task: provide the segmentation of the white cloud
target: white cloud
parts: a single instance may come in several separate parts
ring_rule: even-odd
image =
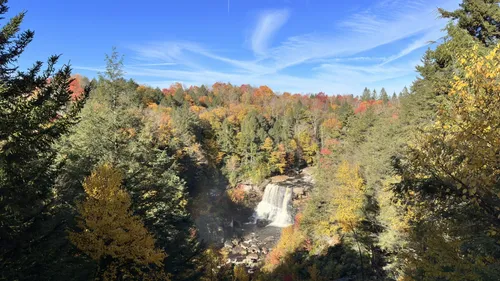
[[[424,33],[424,35],[413,41],[406,48],[402,50],[398,53],[392,56],[391,56],[382,62],[381,65],[384,65],[391,62],[403,57],[413,52],[414,51],[426,46],[435,41],[441,37],[442,37],[443,33],[440,29],[436,28],[433,28]]]
[[[251,43],[252,49],[255,54],[262,55],[266,53],[268,46],[274,34],[285,24],[289,17],[289,12],[286,8],[282,10],[276,10],[263,12],[259,17],[257,24],[253,32],[251,39]]]
[[[297,34],[271,46],[271,42],[275,34],[287,21],[290,13],[286,9],[263,12],[259,17],[251,39],[253,53],[257,55],[256,59],[245,60],[225,54],[195,42],[179,41],[160,42],[131,46],[139,63],[126,67],[127,76],[136,77],[139,82],[150,81],[154,78],[159,79],[150,83],[155,86],[164,86],[171,81],[179,81],[187,85],[200,84],[212,84],[216,82],[229,82],[237,84],[267,85],[278,91],[344,93],[358,94],[365,86],[376,87],[382,85],[389,91],[399,91],[405,81],[409,85],[415,76],[414,61],[410,62],[400,59],[427,45],[429,41],[438,40],[441,36],[445,21],[437,19],[436,6],[452,9],[457,6],[459,0],[419,0],[413,1],[391,0],[383,0],[365,9],[352,14],[340,22],[333,22],[335,30],[304,34]],[[368,51],[389,44],[393,52],[382,57],[367,55]],[[300,74],[289,74],[294,67],[301,68]],[[246,50],[238,50],[240,54]],[[431,6],[428,1],[433,1]]]

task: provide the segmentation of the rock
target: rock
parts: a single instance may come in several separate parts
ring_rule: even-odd
[[[224,242],[224,247],[227,248],[231,248],[233,247],[233,243],[231,241],[227,240]]]
[[[235,261],[234,263],[237,264],[241,264],[245,263],[245,257],[241,256],[238,256]]]
[[[239,187],[243,189],[245,192],[249,192],[254,190],[254,186],[250,184],[240,184]]]
[[[246,249],[250,248],[249,242],[248,244],[245,240],[244,242],[239,245],[243,248]]]
[[[279,176],[275,176],[271,178],[271,182],[274,183],[278,183],[283,182],[289,179],[289,177],[285,175],[277,175]]]
[[[229,252],[228,257],[227,263],[234,263],[236,260],[240,255],[231,253],[230,254]]]
[[[259,227],[263,227],[267,226],[270,222],[267,220],[261,219],[257,219],[256,224]]]
[[[239,245],[240,241],[240,239],[238,238],[233,238],[231,241],[234,246],[235,246]]]
[[[259,258],[258,254],[254,253],[251,253],[247,255],[247,260],[250,261],[257,261]]]
[[[247,254],[247,250],[240,246],[236,246],[232,249],[232,253],[235,254],[245,255]]]
[[[300,196],[304,195],[305,191],[305,188],[301,187],[293,187],[293,193],[294,197],[299,196]]]
[[[262,248],[262,254],[267,255],[268,253],[268,252],[267,248],[263,247],[265,248]]]
[[[259,253],[260,251],[260,250],[257,246],[253,245],[249,248],[248,247],[248,251],[252,253]]]
[[[268,179],[264,180],[258,187],[258,190],[262,192],[264,192],[265,188],[271,181]]]
[[[274,240],[274,236],[270,236],[266,237],[263,241],[264,243],[271,242]]]

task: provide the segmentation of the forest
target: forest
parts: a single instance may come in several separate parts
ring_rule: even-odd
[[[500,0],[464,0],[455,11],[439,10],[440,16],[448,20],[444,38],[434,47],[428,49],[417,67],[418,77],[398,93],[389,93],[384,89],[368,89],[353,95],[279,93],[264,85],[235,85],[223,83],[185,87],[180,82],[162,90],[125,78],[126,59],[114,48],[103,57],[107,68],[94,79],[74,73],[70,65],[59,66],[59,55],[48,58],[46,62],[33,62],[29,69],[20,69],[17,62],[36,34],[21,23],[30,13],[21,12],[9,19],[7,0],[0,1],[0,268],[0,280],[200,280],[207,281],[294,280],[416,280],[500,280]],[[235,227],[234,217],[237,212],[250,216],[260,197],[244,186],[260,186],[271,178],[293,176],[308,168],[315,182],[306,197],[294,206],[292,225],[281,228],[279,238],[255,269],[249,270],[245,264],[228,262],[228,249],[206,235],[207,219]]]

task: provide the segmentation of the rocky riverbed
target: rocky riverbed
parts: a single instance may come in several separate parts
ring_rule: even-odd
[[[248,269],[250,273],[258,269],[266,256],[276,244],[279,239],[281,231],[281,228],[272,226],[260,227],[255,224],[244,224],[242,228],[244,235],[240,237],[236,237],[226,240],[224,244],[224,248],[228,253],[226,263],[230,263],[238,265],[245,265]]]
[[[228,253],[226,263],[230,263],[238,265],[245,265],[250,274],[259,268],[268,254],[276,244],[280,237],[282,228],[270,225],[272,221],[260,220],[250,216],[246,222],[232,222],[232,236],[225,239],[223,248]],[[305,169],[293,176],[278,176],[270,178],[265,184],[260,186],[246,185],[245,188],[250,192],[257,192],[264,195],[265,188],[269,185],[278,185],[286,188],[290,188],[292,195],[292,201],[294,208],[300,205],[300,202],[307,197],[313,185],[313,181],[310,169]],[[295,212],[291,212],[292,220]]]

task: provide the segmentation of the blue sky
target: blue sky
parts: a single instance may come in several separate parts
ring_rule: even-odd
[[[398,92],[406,85],[410,85],[416,76],[415,68],[430,42],[441,39],[446,21],[438,18],[437,7],[456,9],[460,0],[415,0],[411,1],[391,0],[355,0],[349,1],[317,0],[168,0],[116,1],[112,0],[58,1],[10,0],[10,15],[23,10],[28,11],[23,27],[35,30],[35,38],[19,62],[23,68],[35,60],[45,60],[50,54],[62,54],[61,62],[71,62],[74,72],[93,77],[104,68],[104,56],[114,45],[124,57],[126,76],[142,83],[163,88],[175,82],[180,82],[187,86],[223,82],[236,84],[267,85],[276,91],[307,93],[323,91],[329,94],[360,94],[364,87],[379,89],[384,86],[389,92]]]

